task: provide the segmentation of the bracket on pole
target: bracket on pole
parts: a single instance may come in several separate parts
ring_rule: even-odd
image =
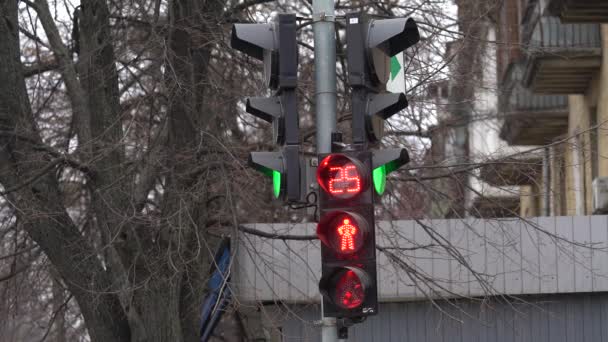
[[[324,12],[320,12],[318,13],[313,13],[313,22],[335,22],[336,20],[336,16],[334,15],[328,15]]]

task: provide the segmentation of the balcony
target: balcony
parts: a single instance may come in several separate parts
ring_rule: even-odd
[[[583,23],[585,22],[592,23],[608,23],[608,3],[604,0],[548,0],[547,10],[553,15],[560,18],[563,23]]]
[[[524,88],[521,82],[525,71],[525,61],[510,64],[506,72],[499,95],[499,106],[503,120],[503,124],[501,128],[500,137],[511,145],[521,145],[525,146],[544,145],[567,132],[568,126],[568,98],[564,95],[554,95],[534,94],[530,89]]]
[[[522,28],[522,43],[527,49],[527,62],[523,78],[524,86],[530,88],[534,93],[557,94],[580,94],[585,93],[594,74],[598,72],[601,64],[601,41],[600,28],[598,24],[562,24],[557,16],[540,16],[533,13],[525,16]]]
[[[520,200],[519,196],[486,196],[475,198],[469,211],[469,214],[474,217],[483,218],[497,218],[514,217],[519,214]]]
[[[529,157],[527,158],[504,158],[486,163],[480,168],[479,178],[489,185],[500,187],[513,186],[532,185],[536,183],[542,172],[542,158]]]

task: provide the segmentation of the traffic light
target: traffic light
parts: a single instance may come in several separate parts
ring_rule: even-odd
[[[235,24],[232,29],[231,42],[231,47],[264,62],[264,82],[274,93],[273,97],[263,98],[249,98],[246,102],[246,111],[251,114],[273,125],[273,141],[281,147],[280,151],[274,152],[251,152],[249,159],[249,165],[271,177],[273,181],[273,193],[276,198],[282,198],[289,202],[299,202],[301,197],[300,174],[299,118],[297,108],[296,88],[297,84],[298,49],[296,38],[296,16],[292,14],[279,14],[274,22],[265,24]]]
[[[376,142],[382,137],[384,128],[384,121],[394,114],[407,107],[408,103],[404,93],[387,93],[385,87],[390,75],[390,69],[391,57],[407,49],[417,43],[420,38],[418,28],[414,20],[409,18],[374,19],[361,13],[351,13],[346,16],[347,22],[346,32],[348,71],[348,82],[352,89],[351,107],[353,112],[352,127],[354,144],[365,144],[369,142]]]
[[[317,180],[320,186],[319,191],[320,218],[317,228],[317,234],[322,243],[321,247],[322,263],[322,275],[319,287],[323,296],[324,316],[346,318],[362,317],[377,314],[375,235],[372,170],[372,153],[368,151],[344,151],[343,153],[320,154],[317,172]]]
[[[372,150],[372,163],[373,167],[372,176],[374,188],[377,194],[381,195],[384,193],[386,185],[386,179],[388,174],[396,170],[410,161],[409,155],[406,149],[400,148],[389,148],[391,149]]]
[[[347,151],[320,155],[317,171],[317,181],[319,185],[319,198],[320,218],[317,228],[317,234],[321,242],[322,274],[319,286],[323,298],[324,314],[328,317],[353,318],[377,314],[378,309],[375,243],[374,190],[381,194],[384,190],[387,174],[410,161],[406,149],[396,149]]]
[[[352,118],[353,145],[339,152],[319,155],[317,178],[319,185],[319,200],[320,218],[317,227],[317,235],[321,241],[322,275],[319,286],[323,299],[324,316],[354,319],[377,314],[378,306],[374,206],[374,191],[379,194],[385,193],[386,175],[410,161],[406,150],[401,148],[378,150],[368,150],[369,143],[375,143],[382,137],[384,121],[407,106],[407,100],[404,93],[387,93],[385,88],[390,72],[390,58],[417,43],[420,38],[416,23],[412,19],[398,18],[377,20],[360,13],[346,15],[347,24],[346,33],[347,47],[348,81],[352,91],[351,108],[353,113]]]

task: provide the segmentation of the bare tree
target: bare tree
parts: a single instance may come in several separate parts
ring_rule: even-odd
[[[199,307],[206,290],[205,284],[218,238],[240,231],[275,239],[315,239],[311,236],[288,236],[262,232],[240,225],[244,222],[303,220],[306,214],[270,201],[271,191],[258,191],[263,180],[243,166],[248,151],[271,149],[268,130],[258,121],[244,115],[242,97],[266,92],[260,81],[260,65],[239,54],[233,54],[226,43],[232,21],[266,21],[274,10],[296,12],[299,16],[300,75],[299,102],[304,153],[314,153],[312,61],[311,2],[294,3],[264,0],[240,1],[149,0],[125,1],[82,0],[78,3],[41,0],[0,1],[0,281],[0,315],[17,315],[23,322],[0,320],[3,330],[15,333],[6,339],[33,336],[43,339],[77,340],[106,341],[194,341],[198,339]],[[482,118],[469,115],[442,121],[441,111],[468,112],[474,99],[479,63],[469,63],[483,53],[484,28],[482,21],[491,18],[494,2],[463,7],[461,17],[445,9],[451,1],[336,2],[339,14],[359,10],[381,16],[414,16],[419,22],[423,40],[407,56],[406,74],[410,107],[387,125],[388,134],[381,144],[408,147],[413,160],[409,167],[392,177],[393,188],[384,201],[384,218],[424,218],[439,212],[444,216],[465,217],[463,194],[470,187],[466,179],[492,160],[471,163],[466,157],[466,145],[454,160],[432,158],[432,137]],[[347,132],[350,115],[342,22],[337,22],[339,96],[338,109],[339,128]],[[443,84],[455,74],[466,84],[445,104],[427,96],[432,87]],[[417,273],[402,254],[389,246],[379,246],[398,266],[423,284],[437,281]],[[466,258],[429,227],[425,227],[433,246],[415,246],[407,248],[441,248],[466,264]],[[446,42],[455,48],[446,54]]]

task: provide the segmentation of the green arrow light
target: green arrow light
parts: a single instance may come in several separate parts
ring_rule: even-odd
[[[397,58],[397,56],[393,56],[390,60],[390,79],[393,80],[395,79],[402,67]]]

